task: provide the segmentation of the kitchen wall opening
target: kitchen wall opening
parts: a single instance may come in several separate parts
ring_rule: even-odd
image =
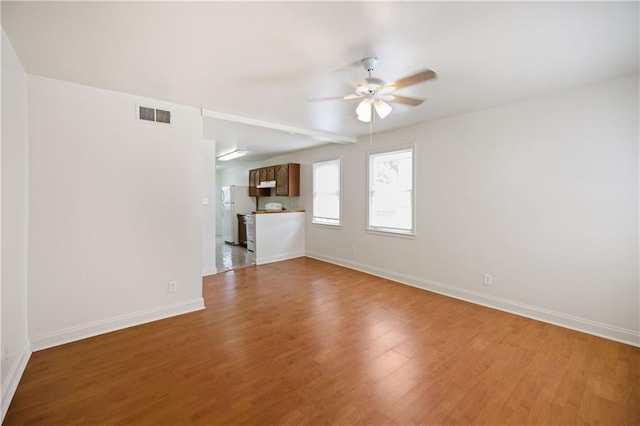
[[[248,195],[248,187],[244,186],[231,185],[221,187],[220,195],[221,211],[222,235],[216,238],[216,267],[218,272],[222,272],[252,265],[255,261],[254,251],[253,222],[253,212],[256,208],[255,198]]]

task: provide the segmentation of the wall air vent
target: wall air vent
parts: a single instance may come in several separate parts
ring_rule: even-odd
[[[155,122],[167,124],[171,124],[171,112],[166,110],[157,109],[149,107],[142,106],[138,106],[138,116],[139,120]]]
[[[156,121],[158,122],[170,124],[171,113],[168,111],[157,109],[155,110],[156,114]]]
[[[155,109],[141,106],[139,108],[139,118],[140,120],[151,121],[155,121]]]

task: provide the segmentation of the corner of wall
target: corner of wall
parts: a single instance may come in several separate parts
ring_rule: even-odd
[[[31,346],[33,351],[37,351],[83,339],[134,326],[204,309],[204,299],[201,297],[192,300],[182,301],[168,305],[153,308],[76,326],[32,338]]]
[[[202,272],[202,276],[204,277],[217,274],[217,270],[216,266],[212,266],[208,267],[204,267]]]
[[[27,329],[27,284],[28,280],[27,261],[28,231],[28,121],[27,73],[3,28],[1,32],[2,78],[1,90],[2,106],[2,146],[1,208],[1,246],[5,248],[1,254],[2,273],[0,279],[1,301],[1,323],[5,328],[0,327],[0,348],[2,356],[2,367],[0,384],[2,419],[5,415],[25,369],[31,353]]]
[[[4,419],[22,376],[32,353],[31,348],[30,341],[27,339],[16,361],[12,365],[10,369],[5,376],[5,379],[2,384],[1,409],[1,421],[4,421]]]

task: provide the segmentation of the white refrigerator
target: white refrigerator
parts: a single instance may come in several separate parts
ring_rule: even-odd
[[[246,214],[256,210],[256,198],[248,196],[248,187],[244,186],[233,186],[223,186],[221,190],[222,224],[223,240],[228,243],[236,245],[239,244],[238,233],[238,221],[237,214]]]

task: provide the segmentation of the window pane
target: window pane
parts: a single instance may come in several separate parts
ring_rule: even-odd
[[[372,192],[371,196],[370,219],[370,226],[408,230],[412,230],[412,217],[411,192],[402,192],[382,191],[380,192]]]
[[[413,150],[404,150],[370,155],[369,223],[369,228],[384,228],[388,230],[413,231]]]
[[[339,192],[339,169],[332,165],[328,166],[324,165],[317,168],[316,171],[316,192]]]
[[[410,190],[412,187],[412,151],[401,151],[396,153],[384,154],[377,154],[372,156],[372,178],[372,190],[383,190],[387,189],[400,190]]]
[[[340,159],[314,163],[313,168],[313,222],[327,224],[340,224]]]
[[[339,218],[339,195],[335,194],[316,194],[314,201],[314,216],[329,218],[333,218],[335,219]]]

